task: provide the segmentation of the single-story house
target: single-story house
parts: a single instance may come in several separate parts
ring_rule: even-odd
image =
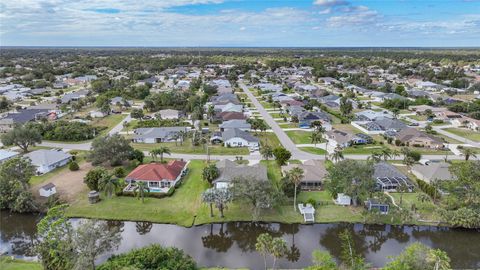
[[[304,111],[297,115],[299,122],[299,127],[302,128],[310,128],[311,123],[315,121],[319,121],[323,123],[330,123],[331,119],[327,112],[320,111],[312,112],[308,111]]]
[[[72,156],[69,154],[59,150],[55,150],[39,149],[41,150],[36,150],[26,154],[23,157],[30,159],[32,164],[36,167],[37,174],[42,174],[47,173],[57,168],[67,165],[71,160]]]
[[[290,164],[282,166],[281,170],[283,175],[284,175],[294,168],[300,168],[304,171],[303,177],[300,184],[300,188],[303,190],[316,190],[321,189],[322,183],[327,174],[327,172],[323,161],[317,160],[308,160],[301,164]]]
[[[12,158],[13,158],[19,154],[17,152],[1,149],[0,150],[0,164]]]
[[[447,180],[451,180],[455,177],[449,171],[450,164],[445,162],[432,162],[427,165],[420,165],[420,164],[412,166],[412,173],[419,179],[429,183],[436,180],[441,180],[439,181]]]
[[[374,165],[374,170],[373,177],[376,181],[376,186],[378,190],[383,191],[396,192],[398,187],[401,185],[405,185],[410,193],[414,190],[414,186],[406,175],[405,175],[392,165],[386,162],[379,162]]]
[[[158,115],[160,115],[161,119],[176,119],[180,118],[180,112],[178,110],[170,109],[166,109],[158,111]]]
[[[219,171],[219,177],[213,181],[215,188],[226,188],[231,186],[231,181],[236,178],[248,178],[255,179],[259,181],[268,181],[267,170],[265,166],[261,164],[251,165],[253,166],[243,165],[237,164],[236,162],[227,159],[216,162],[216,166]]]
[[[190,131],[190,127],[158,127],[154,128],[138,128],[134,130],[134,136],[132,141],[136,143],[151,143],[168,142],[178,140],[180,139],[176,136],[181,132],[185,132],[186,133]]]
[[[383,118],[361,124],[362,127],[369,131],[395,131],[397,132],[407,127],[408,126],[404,123],[396,119],[391,119],[387,118]]]
[[[240,119],[233,119],[235,120],[230,120],[226,121],[219,125],[220,130],[223,131],[227,129],[234,129],[236,128],[245,131],[249,131],[251,128],[251,124],[249,124],[246,120]]]
[[[232,120],[237,119],[246,119],[245,115],[243,113],[239,112],[222,112],[216,115],[217,120],[218,119],[224,121]]]
[[[226,129],[226,130],[222,132],[222,137],[224,144],[225,147],[241,147],[258,148],[259,146],[259,138],[255,137],[249,133],[237,128],[233,128],[235,129]]]
[[[79,90],[79,91],[67,93],[62,96],[61,99],[60,98],[62,104],[67,104],[71,102],[72,101],[77,101],[82,98],[84,98],[89,94],[89,90]]]
[[[381,203],[374,199],[369,199],[369,200],[365,202],[365,208],[369,211],[377,210],[380,214],[388,214],[389,210],[389,205],[385,203]]]
[[[414,128],[405,128],[396,134],[395,138],[399,140],[404,144],[409,146],[413,146],[431,148],[439,149],[444,147],[442,139],[433,136],[425,133]]]
[[[53,183],[49,183],[45,185],[41,187],[40,186],[39,193],[41,197],[46,197],[48,197],[47,198],[55,194],[56,194],[56,187]]]
[[[50,112],[46,109],[28,109],[24,110],[20,110],[16,112],[6,114],[5,116],[0,119],[0,132],[7,132],[12,129],[15,124],[23,124],[28,122],[33,121],[39,120],[43,118],[47,118]]]
[[[352,145],[352,141],[354,137],[354,135],[350,133],[344,131],[333,129],[334,130],[327,131],[326,134],[327,138],[332,141],[336,144],[336,147],[339,147],[343,148],[348,147]]]
[[[378,112],[370,110],[366,110],[364,111],[363,111],[355,113],[355,120],[358,121],[374,121],[378,119],[387,118],[393,119],[392,118],[394,117],[386,113],[382,112]]]
[[[115,106],[119,105],[123,107],[129,107],[133,105],[133,101],[131,100],[127,100],[119,96],[115,97],[110,100],[110,104],[113,106]]]
[[[186,172],[187,162],[180,160],[173,160],[165,164],[156,163],[142,164],[137,167],[126,176],[125,180],[128,184],[123,191],[129,192],[133,192],[135,188],[135,184],[139,182],[145,182],[152,193],[153,192],[166,193],[179,182],[182,177]]]

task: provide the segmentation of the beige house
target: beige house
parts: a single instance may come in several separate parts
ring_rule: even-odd
[[[441,139],[425,133],[413,128],[405,128],[398,133],[395,138],[399,140],[406,145],[413,146],[431,148],[439,149],[444,147],[443,141]]]

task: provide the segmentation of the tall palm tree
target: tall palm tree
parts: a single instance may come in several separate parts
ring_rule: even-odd
[[[177,133],[180,139],[180,145],[182,145],[187,135],[187,132],[185,131],[180,131]]]
[[[339,161],[344,159],[344,157],[343,153],[341,149],[337,147],[334,152],[334,153],[331,154],[331,158],[335,163]]]
[[[315,148],[316,146],[317,143],[322,141],[322,136],[320,132],[316,131],[314,131],[310,136],[311,142],[314,143]]]
[[[163,164],[163,158],[164,154],[166,154],[170,155],[171,153],[169,148],[168,147],[160,146],[162,147],[156,148],[151,150],[150,153],[154,159],[155,161],[158,155],[159,156],[160,156],[161,161]]]
[[[296,198],[298,185],[300,185],[302,179],[304,175],[303,176],[304,172],[303,169],[299,168],[300,167],[296,167],[288,171],[287,175],[289,180],[294,183],[295,188],[294,197],[294,201],[293,208],[294,206],[294,211],[296,211]]]
[[[105,176],[100,179],[100,185],[107,196],[108,197],[110,198],[115,192],[119,186],[120,184],[117,178],[112,177],[112,175],[110,174],[106,174]]]
[[[143,203],[144,203],[144,199],[146,195],[146,194],[150,192],[150,188],[148,187],[147,183],[143,182],[138,182],[137,181],[136,186],[133,191],[136,197],[139,199],[141,198],[142,202]]]
[[[384,161],[388,161],[386,160],[391,159],[393,154],[391,149],[387,147],[382,147],[381,152],[380,150],[381,156],[382,156]]]
[[[367,160],[371,160],[372,161],[375,163],[377,163],[381,161],[382,157],[382,153],[377,151],[373,152],[367,159]]]
[[[461,151],[463,156],[465,156],[465,161],[468,161],[470,157],[474,157],[475,158],[477,157],[474,150],[470,148],[463,148]]]

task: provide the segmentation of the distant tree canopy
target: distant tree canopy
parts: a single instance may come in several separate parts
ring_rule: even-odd
[[[39,131],[42,136],[44,140],[65,141],[80,141],[92,139],[97,135],[103,130],[107,129],[107,127],[94,127],[89,124],[80,122],[66,121],[60,120],[62,121],[50,122],[42,122],[28,123],[27,126],[29,128],[33,128]]]

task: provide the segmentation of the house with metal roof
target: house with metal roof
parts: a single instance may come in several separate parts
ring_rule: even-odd
[[[17,156],[18,154],[17,152],[13,151],[6,150],[2,149],[0,149],[0,164],[8,160]]]
[[[36,167],[37,174],[42,174],[47,173],[55,169],[66,165],[70,162],[72,157],[71,155],[60,150],[56,150],[40,149],[41,150],[36,150],[26,154],[23,157],[30,159],[31,163]]]

